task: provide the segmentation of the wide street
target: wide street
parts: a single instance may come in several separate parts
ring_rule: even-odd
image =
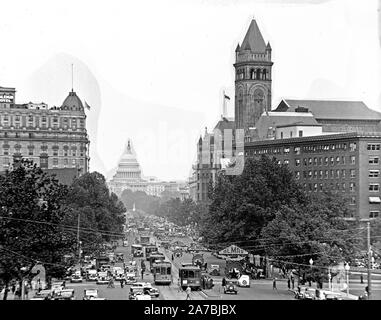
[[[294,293],[287,289],[287,282],[283,279],[277,281],[277,289],[273,291],[271,279],[251,280],[251,284],[250,288],[238,288],[238,294],[224,294],[221,284],[222,276],[212,276],[214,287],[210,289],[191,292],[191,300],[294,300]],[[125,261],[136,260],[138,268],[138,281],[145,281],[151,283],[160,290],[160,297],[152,300],[186,300],[186,293],[180,290],[178,286],[178,269],[182,263],[188,263],[192,261],[192,254],[188,253],[183,253],[182,257],[172,259],[172,251],[160,247],[159,251],[165,254],[167,258],[172,264],[172,269],[173,281],[171,285],[155,285],[153,282],[153,276],[149,270],[148,261],[145,262],[147,267],[142,280],[141,275],[140,262],[142,258],[133,258],[131,254],[131,248],[130,244],[133,243],[134,236],[130,234],[128,247],[119,246],[114,252],[124,253]],[[131,285],[126,285],[122,289],[119,282],[115,281],[115,288],[108,288],[108,284],[102,285],[98,285],[94,282],[87,282],[85,279],[83,283],[67,283],[67,288],[73,288],[75,291],[75,300],[82,300],[85,289],[97,288],[99,291],[99,296],[108,300],[128,300],[128,296]],[[350,279],[350,294],[359,296],[363,294],[366,283],[366,275],[364,278],[364,283],[360,284],[359,274],[353,274]],[[373,276],[372,295],[373,299],[381,299],[381,277]],[[213,256],[208,252],[203,252],[204,258],[208,265],[213,264],[219,264],[223,271],[226,262]],[[173,241],[181,241],[186,243],[191,240],[184,238],[174,238]],[[116,266],[123,266],[122,262],[117,262]]]

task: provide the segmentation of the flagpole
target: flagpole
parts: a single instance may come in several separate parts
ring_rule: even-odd
[[[228,116],[226,114],[226,103],[225,92],[223,89],[223,113],[222,111],[223,117],[224,117]]]

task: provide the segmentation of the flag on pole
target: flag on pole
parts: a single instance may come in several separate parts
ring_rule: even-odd
[[[85,107],[89,110],[90,110],[90,106],[88,105],[86,101],[85,102]]]
[[[224,98],[228,100],[230,100],[230,97],[225,94],[224,93]]]

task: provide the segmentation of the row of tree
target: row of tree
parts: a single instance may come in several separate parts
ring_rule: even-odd
[[[327,266],[343,261],[349,261],[354,258],[361,245],[361,234],[354,224],[342,218],[349,216],[347,201],[340,194],[330,191],[309,194],[303,191],[286,165],[279,165],[275,159],[263,156],[259,159],[247,159],[242,175],[237,176],[219,175],[216,184],[210,187],[210,202],[209,209],[203,217],[200,231],[208,245],[219,249],[233,243],[252,253],[272,258],[273,264],[288,268],[304,269],[309,266],[309,259],[313,260],[314,264]]]
[[[32,268],[38,263],[42,263],[46,270],[47,275],[54,277],[62,276],[67,266],[64,259],[65,255],[78,253],[77,229],[79,217],[80,227],[79,232],[83,253],[92,252],[101,249],[104,242],[122,234],[125,208],[116,195],[109,192],[104,177],[96,172],[85,174],[74,180],[71,186],[61,185],[55,177],[44,172],[40,168],[28,161],[23,160],[20,165],[0,176],[0,281],[6,284],[13,280],[20,280],[31,273]]]

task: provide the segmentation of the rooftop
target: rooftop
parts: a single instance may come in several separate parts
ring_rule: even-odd
[[[266,51],[266,45],[258,26],[254,18],[251,22],[251,23],[244,39],[240,48],[237,47],[238,51],[249,50],[252,52],[261,53],[265,53]]]
[[[381,120],[381,113],[367,107],[363,101],[346,101],[324,100],[305,100],[283,99],[274,111],[281,112],[296,112],[296,110],[302,110],[302,108],[307,108],[309,112],[311,112],[316,119],[327,119],[350,120]],[[305,112],[297,112],[301,114]]]

